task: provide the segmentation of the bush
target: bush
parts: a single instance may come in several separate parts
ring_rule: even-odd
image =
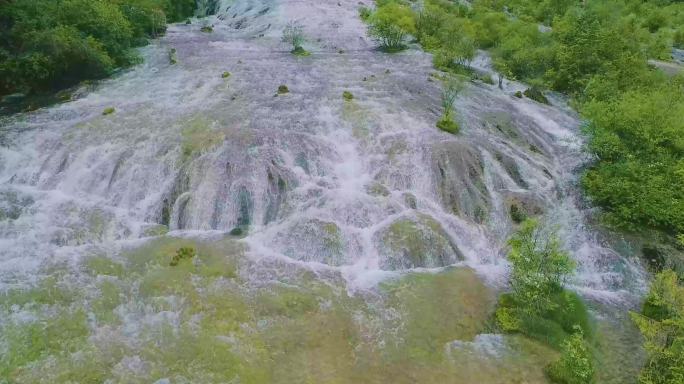
[[[343,94],[343,99],[347,101],[350,101],[354,99],[354,97],[352,93],[348,91],[344,91]]]
[[[533,100],[543,104],[549,104],[549,101],[545,96],[542,91],[539,87],[534,86],[532,87],[527,89],[523,92],[524,96],[525,96]]]
[[[277,90],[277,94],[284,94],[289,93],[289,88],[285,85],[280,85]]]
[[[576,327],[575,333],[564,341],[562,347],[562,354],[560,359],[550,365],[547,369],[547,373],[549,377],[553,382],[561,384],[589,384],[594,382],[594,377],[595,369],[592,355],[586,341],[584,339],[583,332],[580,327]]]
[[[519,230],[509,239],[508,243],[511,249],[508,258],[512,265],[511,284],[514,298],[523,310],[533,315],[537,315],[554,310],[557,303],[552,300],[555,294],[562,292],[562,285],[567,277],[575,269],[575,263],[566,252],[561,249],[559,240],[555,233],[546,233],[539,228],[539,223],[533,219],[528,219],[522,223]]]
[[[169,265],[172,266],[178,266],[181,261],[191,259],[195,256],[195,249],[191,247],[182,247],[177,250],[175,255],[173,257]]]
[[[303,30],[303,26],[296,21],[292,21],[287,24],[282,33],[282,41],[291,45],[293,49],[292,48],[292,53],[298,53],[300,54],[306,51],[301,47],[305,40]]]
[[[385,51],[394,52],[401,50],[405,48],[404,41],[407,34],[416,34],[416,27],[413,13],[409,7],[395,2],[391,2],[378,8],[368,20],[369,24],[369,35],[377,41]]]
[[[640,383],[649,384],[672,384],[684,382],[684,288],[679,281],[676,273],[669,270],[658,274],[653,281],[641,314],[631,313],[633,319],[643,336],[648,361],[640,373]]]
[[[145,44],[148,37],[154,37],[164,32],[166,20],[178,17],[176,5],[182,5],[178,10],[195,3],[188,0],[120,0],[116,1],[94,0],[57,0],[51,1],[29,0],[14,0],[2,6],[0,17],[3,27],[0,40],[0,95],[19,92],[32,93],[52,91],[72,85],[82,80],[102,78],[112,73],[116,68],[136,64],[139,60],[130,48]]]
[[[456,122],[455,123],[451,117],[449,117],[443,116],[436,124],[437,127],[441,130],[455,135],[459,133],[460,132],[460,128]]]

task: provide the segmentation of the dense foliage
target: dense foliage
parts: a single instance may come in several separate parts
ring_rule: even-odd
[[[167,22],[177,21],[191,15],[195,6],[195,0],[8,0],[0,4],[0,95],[16,92],[29,93],[54,90],[71,85],[81,80],[100,78],[112,73],[116,68],[127,66],[139,60],[130,48],[145,44],[148,37],[154,37],[164,32]]]
[[[534,89],[552,89],[572,96],[574,104],[587,119],[586,129],[589,139],[589,149],[596,158],[584,175],[582,183],[589,197],[604,208],[606,222],[622,229],[635,230],[647,227],[672,235],[684,233],[684,103],[682,95],[683,75],[669,77],[649,63],[649,59],[670,60],[672,47],[684,47],[684,3],[672,0],[618,0],[596,1],[552,0],[475,0],[470,6],[446,0],[425,0],[422,6],[409,0],[386,0],[377,2],[377,14],[388,8],[412,9],[416,28],[412,34],[426,50],[433,53],[436,67],[445,70],[463,69],[468,66],[477,48],[489,50],[496,68],[508,77],[532,84]]]
[[[684,382],[684,287],[678,280],[678,276],[672,271],[665,271],[658,274],[652,284],[641,314],[632,313],[632,317],[644,337],[648,361],[641,373],[639,382],[643,384],[672,384]]]
[[[496,313],[497,324],[506,332],[518,332],[561,350],[561,358],[548,367],[547,373],[554,382],[569,384],[592,383],[594,372],[594,359],[587,341],[592,335],[588,312],[581,299],[575,294],[563,288],[563,282],[574,270],[575,264],[566,252],[561,249],[560,242],[555,233],[542,230],[536,220],[528,219],[523,222],[518,230],[509,240],[510,251],[508,257],[512,265],[511,284],[512,292],[501,296]]]

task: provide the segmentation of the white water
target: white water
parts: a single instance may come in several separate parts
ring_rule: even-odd
[[[414,49],[393,56],[375,51],[357,14],[358,1],[272,0],[222,1],[218,16],[211,17],[214,33],[200,33],[200,24],[171,26],[166,36],[141,50],[145,63],[101,85],[76,101],[5,119],[0,128],[0,208],[15,213],[0,222],[0,288],[31,284],[45,265],[57,262],[76,263],[82,256],[101,249],[108,254],[145,235],[145,230],[163,221],[167,210],[170,230],[188,231],[197,236],[229,231],[248,218],[251,224],[246,242],[251,258],[276,258],[318,269],[340,269],[351,289],[368,287],[401,269],[390,258],[406,259],[405,250],[387,245],[387,230],[396,220],[411,219],[426,243],[423,247],[436,255],[417,268],[436,268],[455,263],[471,266],[490,283],[501,286],[505,281],[504,244],[513,226],[507,209],[512,198],[544,212],[549,227],[557,227],[566,246],[580,266],[571,286],[593,300],[630,306],[644,287],[641,269],[605,245],[605,239],[588,224],[576,187],[577,172],[585,161],[577,116],[565,107],[550,107],[510,96],[524,85],[507,82],[503,91],[492,85],[471,82],[454,107],[462,133],[455,137],[434,128],[439,116],[440,81],[429,78],[433,71],[430,56]],[[294,58],[279,40],[282,27],[291,19],[303,23],[312,57]],[[200,125],[200,148],[185,161],[182,148],[188,128]],[[175,65],[168,64],[168,49],[176,48],[179,62]],[[290,94],[273,97],[279,84],[288,85]],[[352,103],[342,100],[345,89],[355,94]],[[107,106],[117,108],[113,116],[100,115]],[[420,221],[432,217],[443,230]],[[229,80],[220,77],[224,70],[232,72]],[[206,132],[217,144],[206,145]]]

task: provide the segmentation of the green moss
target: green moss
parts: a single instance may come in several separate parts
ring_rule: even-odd
[[[383,262],[386,268],[399,269],[421,267],[435,267],[448,265],[460,258],[460,253],[438,222],[426,215],[419,215],[416,219],[408,218],[402,218],[395,221],[382,233],[381,238],[384,247],[380,253],[387,259]]]
[[[200,28],[200,31],[206,33],[212,33],[213,31],[213,27],[211,26],[204,26]]]
[[[510,210],[509,211],[511,219],[516,223],[519,224],[526,220],[527,219],[527,215],[525,211],[516,203],[512,203],[510,206]]]
[[[171,266],[177,266],[181,262],[185,260],[191,260],[195,255],[195,249],[192,247],[180,247],[176,252],[176,253],[171,260],[169,264]]]
[[[98,322],[109,324],[114,323],[118,320],[118,316],[113,312],[122,302],[123,290],[121,287],[119,282],[115,280],[104,280],[98,283],[98,295],[91,304],[92,309]]]
[[[280,85],[277,90],[277,94],[281,95],[289,93],[289,88],[285,85]]]
[[[121,263],[111,259],[105,256],[93,256],[95,257],[90,257],[85,260],[84,265],[85,268],[88,273],[93,276],[104,275],[122,277],[124,273],[124,267]]]
[[[211,127],[211,122],[203,118],[195,118],[190,120],[182,131],[182,138],[181,147],[183,159],[186,160],[195,155],[211,149],[222,143],[225,137],[223,133]]]
[[[293,55],[302,57],[306,57],[311,55],[311,53],[305,50],[303,47],[299,46],[294,49],[291,52]]]
[[[437,128],[445,132],[450,133],[455,135],[459,133],[460,132],[460,128],[458,124],[451,118],[446,116],[443,116],[436,124]]]
[[[9,322],[3,322],[0,326],[3,342],[6,349],[0,359],[0,378],[9,378],[9,382],[15,382],[14,378],[20,377],[24,368],[31,363],[42,359],[51,354],[65,354],[77,352],[84,343],[89,332],[87,325],[85,312],[79,309],[74,311],[64,310],[59,312],[52,316],[33,321],[19,323]]]
[[[40,280],[36,287],[26,288],[11,289],[0,294],[0,303],[2,307],[8,308],[14,305],[23,306],[34,304],[55,305],[68,305],[79,299],[80,295],[76,290],[58,276],[50,276]]]
[[[372,195],[379,196],[389,196],[390,192],[387,187],[382,184],[378,182],[374,182],[367,188],[368,192]]]
[[[113,107],[108,107],[103,110],[102,115],[109,115],[114,113],[115,112],[115,108]]]
[[[463,268],[453,268],[437,274],[423,273],[412,273],[401,279],[382,284],[382,289],[387,296],[388,305],[399,310],[402,315],[402,334],[404,342],[396,347],[407,350],[407,354],[401,351],[400,356],[421,361],[430,361],[443,358],[444,346],[449,342],[455,340],[469,340],[482,331],[487,319],[491,315],[495,301],[493,293],[483,283],[471,269]]]
[[[350,101],[354,99],[354,97],[352,93],[348,91],[344,91],[343,94],[343,99],[347,101]]]

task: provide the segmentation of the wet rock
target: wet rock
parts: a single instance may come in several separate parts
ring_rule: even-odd
[[[294,224],[289,228],[279,234],[275,240],[275,247],[281,252],[291,258],[303,261],[313,261],[335,266],[343,265],[346,261],[344,256],[349,246],[346,241],[341,230],[337,224],[333,222],[316,219],[302,219]]]
[[[480,155],[472,146],[459,142],[442,142],[434,144],[431,153],[431,173],[435,190],[438,194],[441,205],[450,212],[456,215],[476,221],[481,217],[481,209],[488,211],[490,206],[489,193],[484,182],[484,165]]]
[[[381,257],[381,268],[388,270],[398,270],[422,267],[432,268],[450,265],[462,259],[461,253],[438,222],[428,215],[420,214],[418,216],[401,218],[395,221],[377,235],[377,240],[379,244],[379,253]]]

